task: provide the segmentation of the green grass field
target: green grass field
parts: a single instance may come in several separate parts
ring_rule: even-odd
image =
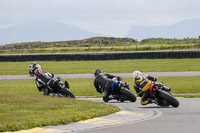
[[[43,71],[47,71],[56,74],[60,74],[79,73],[93,73],[95,69],[100,68],[105,72],[110,73],[130,73],[136,70],[139,70],[143,72],[160,72],[181,71],[200,71],[200,58],[195,58],[197,59],[147,59],[127,60],[123,60],[101,61],[38,61],[38,62],[42,67]],[[21,75],[28,74],[29,69],[28,65],[33,62],[0,62],[0,75]]]

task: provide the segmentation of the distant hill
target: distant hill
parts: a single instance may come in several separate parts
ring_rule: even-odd
[[[9,29],[0,30],[0,44],[17,43],[24,42],[43,41],[57,41],[72,40],[83,39],[96,36],[102,36],[102,34],[99,34],[87,31],[76,27],[71,25],[64,24],[60,22],[53,20],[39,20],[41,21],[36,21],[23,24],[8,28]]]
[[[199,35],[200,37],[200,19],[192,19],[188,20],[185,20],[175,24],[167,26],[156,26],[152,27],[142,26],[134,26],[130,29],[126,35],[126,37],[134,38],[139,40],[140,42],[142,39],[149,38],[160,38],[158,37],[165,38],[188,38],[186,37],[194,38],[198,38]]]
[[[58,46],[66,47],[66,43],[69,47],[69,45],[73,46],[74,45],[82,45],[86,44],[85,46],[89,45],[87,44],[96,45],[103,44],[103,45],[120,44],[124,44],[124,42],[132,43],[137,41],[131,38],[123,38],[107,37],[92,37],[90,38],[89,38],[81,40],[77,40],[61,41],[54,42],[60,45]],[[11,49],[29,49],[31,44],[32,48],[40,48],[41,46],[45,46],[45,48],[50,47],[55,43],[53,42],[44,42],[37,41],[33,42],[29,42],[17,43],[8,44],[0,46],[0,50]]]
[[[100,44],[98,43],[105,44],[114,44],[119,43],[130,42],[128,43],[133,42],[137,41],[131,38],[123,38],[109,37],[93,37],[91,38],[86,39],[82,40],[79,40],[79,43],[82,44]],[[70,44],[70,41],[67,42]]]

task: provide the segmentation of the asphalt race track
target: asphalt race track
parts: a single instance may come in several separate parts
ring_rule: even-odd
[[[160,77],[173,76],[200,76],[200,71],[185,71],[183,72],[147,72],[149,73],[145,72],[142,74],[147,74],[152,75],[156,77]],[[55,76],[58,76],[62,78],[94,78],[94,74],[89,73],[87,74],[55,74]],[[30,75],[0,75],[0,80],[3,79],[35,79],[35,77],[31,77]],[[118,76],[130,78],[132,77],[132,73],[109,73],[117,76]]]
[[[135,109],[140,109],[145,111],[148,110],[153,110],[158,112],[159,116],[154,118],[141,121],[140,121],[133,123],[129,123],[119,126],[121,125],[116,125],[116,126],[93,129],[92,130],[78,131],[81,133],[199,133],[200,131],[200,98],[177,98],[180,102],[180,106],[177,108],[170,108],[172,107],[167,108],[163,108],[159,107],[154,104],[152,104],[145,106],[140,105],[139,101],[136,101],[136,103],[128,103],[130,102],[122,103],[118,103],[114,102],[108,104],[111,104],[119,107],[123,107]]]

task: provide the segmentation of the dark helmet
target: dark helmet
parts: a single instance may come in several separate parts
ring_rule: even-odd
[[[94,72],[95,77],[101,73],[102,73],[101,69],[96,69]]]

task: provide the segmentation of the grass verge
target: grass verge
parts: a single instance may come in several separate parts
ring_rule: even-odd
[[[115,107],[108,105],[100,103],[97,104],[93,102],[86,101],[74,100],[64,98],[54,97],[47,97],[40,95],[31,96],[23,95],[15,95],[9,94],[11,95],[0,95],[0,102],[1,100],[0,107],[0,132],[7,131],[13,131],[25,129],[30,129],[36,127],[41,127],[51,125],[58,125],[65,124],[69,123],[101,116],[106,115],[119,111],[119,109]]]
[[[47,71],[55,74],[59,74],[80,73],[93,73],[95,69],[100,68],[105,72],[110,73],[124,73],[133,72],[134,70],[138,70],[138,69],[143,72],[160,72],[181,71],[200,71],[200,58],[195,58],[197,59],[147,59],[127,60],[123,60],[101,61],[41,61],[37,62],[42,66],[43,71]],[[0,75],[21,75],[28,74],[29,69],[28,65],[33,62],[0,62]]]
[[[119,111],[119,109],[115,107],[106,104],[100,103],[97,104],[93,102],[77,100],[55,97],[48,97],[43,95],[37,91],[35,84],[33,80],[0,80],[0,85],[1,83],[0,90],[0,132],[7,131],[13,131],[32,128],[37,127],[41,127],[49,125],[56,125],[65,124],[69,123],[101,116],[105,115]]]
[[[185,95],[175,95],[173,96],[178,97],[191,98],[199,98],[200,96],[200,95],[195,95],[187,94]]]

